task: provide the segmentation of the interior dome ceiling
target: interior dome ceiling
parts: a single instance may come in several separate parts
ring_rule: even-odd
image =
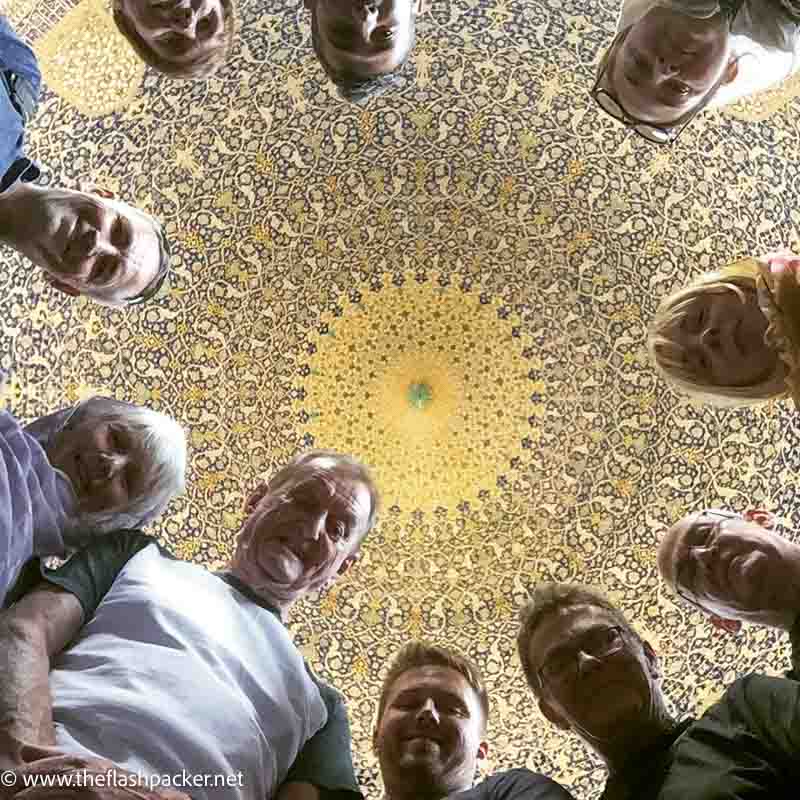
[[[797,527],[798,423],[787,402],[734,413],[695,408],[673,396],[647,364],[643,331],[661,296],[704,268],[797,242],[799,186],[797,82],[723,113],[706,112],[669,148],[650,147],[597,111],[587,94],[602,47],[610,38],[616,15],[614,2],[437,0],[418,26],[414,82],[361,108],[339,101],[311,54],[309,24],[300,3],[288,10],[280,0],[240,0],[241,40],[229,65],[205,83],[170,82],[142,69],[113,30],[101,0],[10,0],[6,10],[20,31],[34,38],[48,87],[29,136],[29,151],[48,167],[47,181],[104,185],[162,218],[172,243],[174,271],[169,290],[153,303],[121,313],[57,295],[5,250],[0,303],[7,402],[25,420],[98,391],[172,413],[190,431],[191,457],[188,490],[156,529],[176,554],[218,568],[225,563],[241,519],[243,496],[259,477],[310,444],[349,451],[373,464],[386,501],[379,526],[367,541],[361,562],[325,598],[296,607],[290,626],[312,665],[348,697],[358,766],[370,797],[381,791],[370,740],[374,704],[387,661],[408,638],[421,637],[459,647],[485,668],[492,698],[489,770],[528,764],[588,798],[598,796],[603,772],[578,741],[548,725],[535,709],[514,654],[518,612],[537,580],[580,580],[606,590],[650,639],[663,659],[667,690],[681,713],[697,711],[743,670],[784,670],[788,644],[773,632],[749,628],[737,638],[717,634],[695,614],[676,604],[657,576],[654,553],[660,531],[686,511],[707,506],[771,508],[793,538]]]

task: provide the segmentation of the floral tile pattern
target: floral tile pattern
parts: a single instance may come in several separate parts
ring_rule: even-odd
[[[98,391],[151,405],[174,415],[191,433],[189,489],[154,530],[181,556],[215,568],[224,564],[241,520],[242,498],[257,479],[311,443],[354,451],[373,464],[387,498],[359,565],[327,595],[298,606],[291,627],[309,661],[348,696],[359,769],[370,798],[381,792],[369,735],[386,660],[412,636],[459,646],[486,670],[492,697],[490,770],[525,764],[554,776],[586,799],[599,795],[603,770],[578,741],[550,727],[533,707],[514,654],[517,612],[538,580],[578,580],[603,587],[645,631],[663,658],[667,689],[679,713],[701,710],[735,675],[754,668],[780,672],[788,662],[787,643],[773,632],[749,628],[737,638],[716,635],[696,614],[674,603],[655,573],[655,546],[664,527],[688,509],[715,505],[772,508],[791,537],[797,536],[800,424],[787,403],[739,412],[698,409],[671,394],[647,364],[643,332],[662,295],[705,268],[798,241],[800,183],[798,109],[790,89],[767,111],[707,113],[670,148],[651,148],[595,110],[586,93],[616,14],[611,0],[441,0],[420,23],[412,80],[400,91],[355,108],[337,99],[310,52],[308,21],[301,3],[241,0],[241,35],[233,60],[216,77],[201,83],[168,82],[147,71],[114,112],[90,104],[120,77],[110,69],[130,56],[119,36],[75,38],[98,50],[92,70],[52,77],[28,140],[49,181],[106,186],[161,217],[173,243],[175,271],[168,290],[152,303],[123,313],[63,299],[17,257],[4,251],[0,287],[3,321],[0,368],[11,373],[3,398],[24,419]],[[69,9],[98,11],[97,0],[61,1],[57,18],[24,0],[9,0],[8,12],[48,58],[48,34],[69,38]]]

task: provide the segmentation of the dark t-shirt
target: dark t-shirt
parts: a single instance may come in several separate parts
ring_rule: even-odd
[[[38,98],[41,85],[41,77],[35,56],[31,48],[18,37],[5,18],[0,15],[0,193],[4,192],[18,180],[28,181],[39,177],[39,168],[24,156],[24,140],[25,120],[22,113],[28,113]]]
[[[719,702],[713,705],[698,720],[686,720],[661,742],[661,746],[639,756],[630,768],[609,778],[601,800],[795,800],[800,784],[800,683],[792,679],[750,675],[733,682]]]
[[[547,777],[524,768],[518,768],[493,775],[469,789],[450,796],[447,800],[574,800],[569,792],[554,781]]]
[[[34,578],[41,578],[64,589],[74,595],[82,606],[85,624],[90,621],[98,607],[127,562],[142,550],[155,542],[153,538],[138,531],[120,531],[104,536],[74,555],[68,562],[53,570],[34,562],[24,573],[9,599],[12,603],[35,583]],[[315,784],[324,800],[360,800],[361,796],[353,765],[349,721],[342,696],[335,689],[316,678],[309,668],[309,673],[316,684],[327,711],[327,723],[303,747],[289,770],[285,782],[302,782]],[[249,588],[232,576],[222,573],[216,576],[229,584],[247,600],[255,603],[278,617],[278,611],[250,592]],[[174,558],[170,553],[159,547],[164,556]]]

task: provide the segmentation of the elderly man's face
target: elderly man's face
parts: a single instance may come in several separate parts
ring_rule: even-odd
[[[162,60],[181,65],[203,60],[214,50],[223,45],[225,22],[220,0],[121,0],[121,10],[131,26],[152,52]]]
[[[120,303],[141,293],[156,277],[160,260],[160,246],[157,232],[152,220],[134,208],[112,197],[61,189],[52,189],[34,195],[35,205],[32,209],[31,229],[23,242],[18,239],[20,250],[36,265],[42,268],[55,288],[72,295],[83,294],[111,303]]]
[[[529,641],[529,657],[543,684],[539,705],[546,717],[557,726],[599,739],[607,739],[619,735],[629,724],[648,718],[655,694],[661,690],[656,684],[658,673],[655,654],[633,638],[628,631],[619,629],[619,623],[604,609],[587,604],[568,608],[543,619]]]
[[[423,0],[305,0],[305,4],[312,12],[312,23],[318,31],[319,57],[337,72],[350,74],[365,78],[393,72],[406,60],[413,42],[416,17],[423,9]]]
[[[378,755],[384,783],[388,785],[414,785],[421,797],[442,797],[472,785],[477,760],[485,757],[488,747],[484,739],[485,721],[478,697],[464,676],[455,670],[439,666],[424,666],[411,669],[401,674],[391,687],[383,713],[373,736],[373,744]]]
[[[65,473],[69,479],[78,498],[80,511],[88,512],[117,511],[125,509],[131,501],[140,496],[146,489],[149,476],[149,461],[142,449],[140,441],[122,424],[96,421],[91,415],[86,415],[74,424],[70,424],[56,436],[47,453],[51,465]]]
[[[754,521],[724,511],[709,510],[688,515],[670,528],[659,546],[658,563],[662,576],[681,596],[710,614],[725,618],[772,624],[770,620],[776,611],[784,611],[783,600],[787,581],[792,582],[790,542]]]
[[[676,123],[701,103],[720,80],[733,79],[736,65],[729,62],[730,45],[727,26],[721,15],[708,19],[697,19],[658,4],[635,23],[611,55],[603,86],[618,100],[629,114],[643,121],[665,125]],[[730,75],[723,74],[730,68]]]
[[[367,531],[371,510],[370,490],[362,483],[343,475],[328,463],[330,459],[322,457],[299,467],[291,479],[278,486],[260,486],[248,501],[249,515],[238,538],[233,564],[238,574],[254,590],[283,603],[290,603],[310,591],[322,589],[354,562],[362,538]]]

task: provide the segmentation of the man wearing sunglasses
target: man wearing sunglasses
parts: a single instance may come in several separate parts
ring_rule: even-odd
[[[751,674],[734,682],[720,701],[708,709],[701,718],[679,721],[671,715],[662,687],[661,670],[656,653],[609,600],[590,588],[572,584],[546,584],[536,587],[533,598],[522,614],[517,646],[524,673],[544,716],[559,728],[573,731],[604,761],[609,773],[601,800],[757,800],[795,798],[800,772],[800,682]]]
[[[800,675],[800,583],[800,546],[774,532],[774,516],[765,510],[748,510],[741,515],[728,511],[707,509],[685,516],[668,530],[659,547],[658,566],[663,579],[684,601],[708,615],[713,626],[731,633],[739,632],[742,621],[784,630],[791,635],[796,674]]]
[[[70,295],[82,294],[102,304],[121,307],[146,301],[157,292],[165,280],[169,266],[169,252],[163,230],[154,219],[103,190],[75,191],[63,188],[38,186],[34,182],[40,175],[40,168],[24,154],[24,135],[26,126],[36,111],[41,84],[41,77],[34,53],[15,33],[4,17],[0,16],[0,241],[18,252],[43,271],[47,281],[58,290]]]
[[[798,34],[799,11],[789,0],[626,0],[622,6],[617,34],[602,58],[591,94],[602,110],[653,143],[666,144],[673,142],[694,117],[709,105],[720,106],[763,89],[788,77],[800,64]]]

